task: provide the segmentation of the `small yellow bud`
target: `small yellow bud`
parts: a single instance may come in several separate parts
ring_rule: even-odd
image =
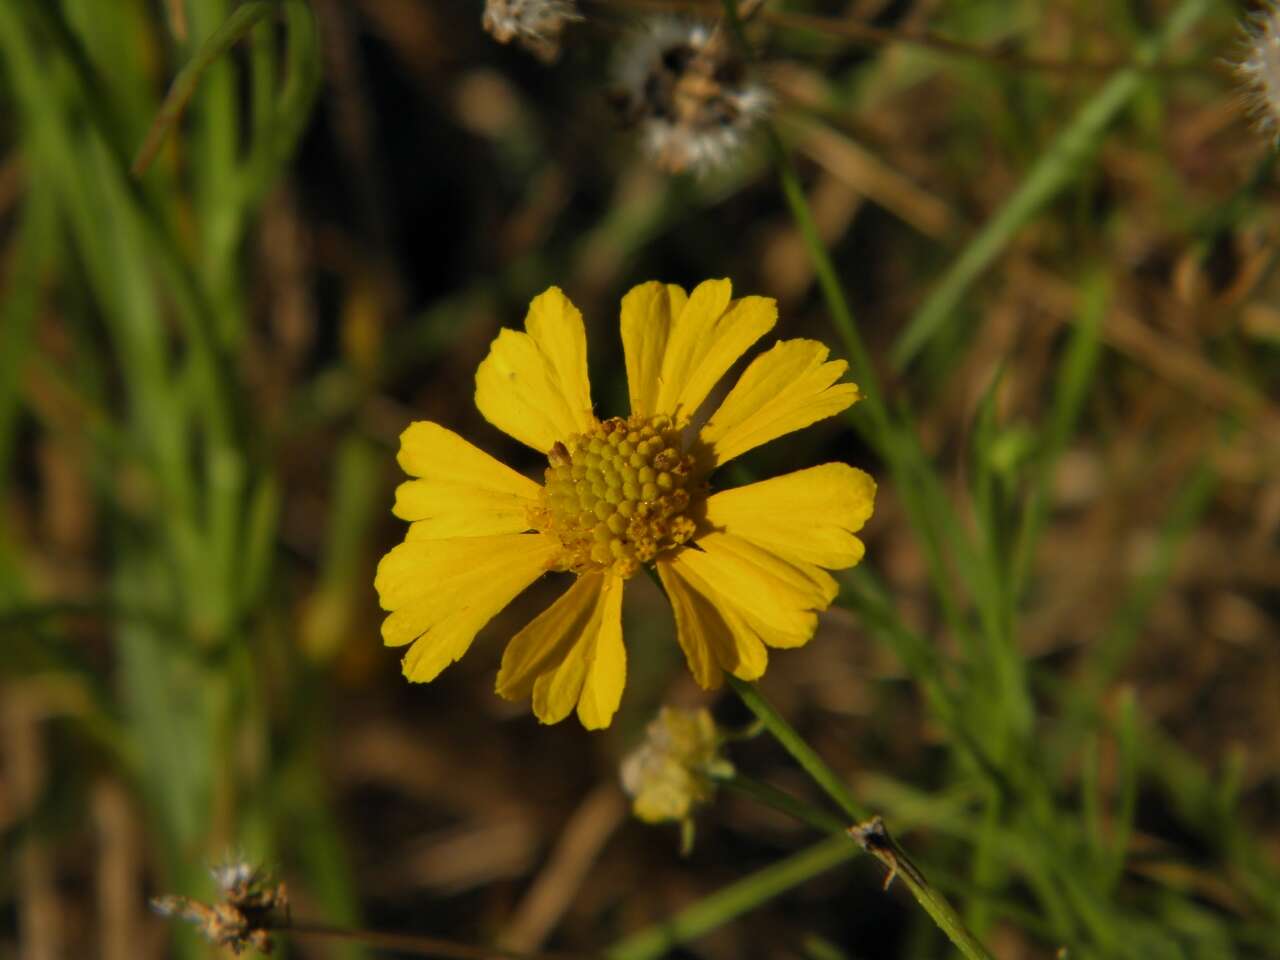
[[[689,822],[696,808],[709,803],[714,794],[716,779],[732,776],[733,767],[721,752],[722,739],[709,711],[705,707],[692,711],[664,706],[646,729],[645,740],[625,758],[621,766],[622,786],[633,802],[633,813],[641,820],[651,823],[672,821]]]

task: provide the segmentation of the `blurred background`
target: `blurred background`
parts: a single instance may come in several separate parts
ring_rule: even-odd
[[[150,895],[217,896],[207,868],[237,853],[286,880],[295,919],[593,954],[820,840],[810,830],[733,793],[699,813],[694,850],[681,858],[678,831],[630,819],[616,769],[661,704],[706,705],[729,727],[750,720],[734,696],[701,694],[684,671],[666,602],[643,576],[627,591],[628,690],[611,729],[588,735],[573,720],[549,729],[491,692],[503,642],[560,588],[542,582],[489,626],[468,656],[428,686],[409,685],[380,639],[373,567],[405,530],[391,515],[398,433],[413,419],[435,419],[534,477],[546,464],[484,422],[472,405],[474,371],[500,326],[519,326],[529,298],[554,283],[585,312],[597,411],[626,412],[616,304],[634,283],[732,277],[736,291],[778,298],[781,336],[814,336],[844,349],[759,129],[706,174],[666,173],[645,156],[635,120],[616,111],[614,62],[652,17],[699,6],[581,0],[552,64],[484,33],[479,0],[1,0],[0,42],[0,956],[134,958],[211,955],[192,929],[148,912]],[[892,435],[833,420],[746,456],[738,480],[838,459],[881,481],[866,557],[808,647],[774,655],[762,689],[895,834],[998,957],[1280,957],[1280,328],[1276,183],[1269,134],[1251,129],[1229,62],[1244,55],[1245,3],[1148,0],[771,0],[747,26],[785,143],[898,425]],[[950,949],[898,884],[882,893],[883,868],[850,849],[741,902],[688,944],[654,941],[628,957],[941,957]],[[762,736],[729,749],[739,770],[821,803],[779,746]],[[376,956],[360,944],[296,938],[279,949],[304,957]],[[1182,32],[1141,71],[1133,66],[1174,21]],[[953,299],[924,332],[921,308],[949,284]],[[163,132],[143,171],[130,170],[160,115]],[[1050,180],[1057,186],[1021,212],[1009,199]]]

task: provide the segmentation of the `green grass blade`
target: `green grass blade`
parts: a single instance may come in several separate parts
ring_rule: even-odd
[[[744,703],[810,777],[844,812],[853,821],[865,820],[869,815],[867,809],[855,799],[845,783],[808,744],[768,701],[753,684],[727,674],[727,681]]]
[[[1060,367],[1043,443],[1036,463],[1030,496],[1023,513],[1016,540],[1011,572],[1013,597],[1020,597],[1031,574],[1036,546],[1048,516],[1053,472],[1075,430],[1096,370],[1101,347],[1100,332],[1111,292],[1104,272],[1098,271],[1088,277],[1082,287],[1080,310],[1065,357]]]
[[[1133,65],[1118,71],[1084,107],[1046,150],[1011,197],[968,244],[906,326],[890,354],[895,369],[902,370],[943,327],[954,319],[956,309],[971,286],[1025,225],[1082,170],[1109,125],[1141,89],[1145,78],[1144,69],[1168,44],[1190,28],[1209,8],[1208,0],[1183,0],[1166,19],[1162,31],[1139,47]]]
[[[45,189],[34,189],[29,195],[18,236],[14,261],[8,265],[8,289],[0,306],[0,490],[7,486],[22,379],[41,298],[41,279],[51,262],[54,252],[53,199]]]
[[[268,0],[253,0],[236,8],[223,25],[206,38],[189,61],[177,74],[142,144],[137,151],[130,168],[135,177],[145,174],[164,142],[177,126],[196,91],[204,74],[250,32],[261,21],[279,8],[279,3]]]
[[[274,184],[292,153],[308,122],[321,83],[322,62],[318,30],[314,15],[307,4],[295,1],[283,4],[286,37],[285,76],[279,99],[271,113],[270,124],[256,130],[257,135],[250,145],[248,158],[239,173],[237,186],[240,202],[247,207],[258,203]]]
[[[764,904],[789,889],[860,855],[862,851],[847,836],[835,836],[746,877],[703,899],[666,920],[628,937],[603,952],[607,960],[654,960],[665,955],[675,946],[689,942],[729,922],[744,913]]]

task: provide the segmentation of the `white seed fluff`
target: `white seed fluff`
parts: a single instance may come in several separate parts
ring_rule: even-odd
[[[1271,1],[1266,8],[1252,15],[1243,23],[1244,45],[1241,58],[1233,64],[1236,73],[1244,85],[1244,101],[1246,109],[1260,132],[1280,141],[1280,6]]]
[[[482,20],[483,28],[499,42],[505,44],[514,40],[546,62],[558,56],[560,36],[568,22],[583,20],[573,0],[486,0]]]
[[[657,17],[622,46],[616,66],[617,83],[628,119],[638,126],[642,149],[658,166],[670,172],[705,172],[725,164],[741,149],[750,131],[767,112],[773,100],[764,86],[748,79],[744,65],[735,57],[717,28],[700,23]]]

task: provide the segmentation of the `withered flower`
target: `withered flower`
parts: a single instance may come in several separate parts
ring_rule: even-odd
[[[766,114],[772,99],[764,86],[750,79],[746,64],[732,49],[723,26],[657,18],[623,50],[618,67],[618,89],[612,95],[626,122],[639,128],[643,148],[660,168],[670,173],[693,172],[702,173],[724,164],[741,148],[749,131]]]

